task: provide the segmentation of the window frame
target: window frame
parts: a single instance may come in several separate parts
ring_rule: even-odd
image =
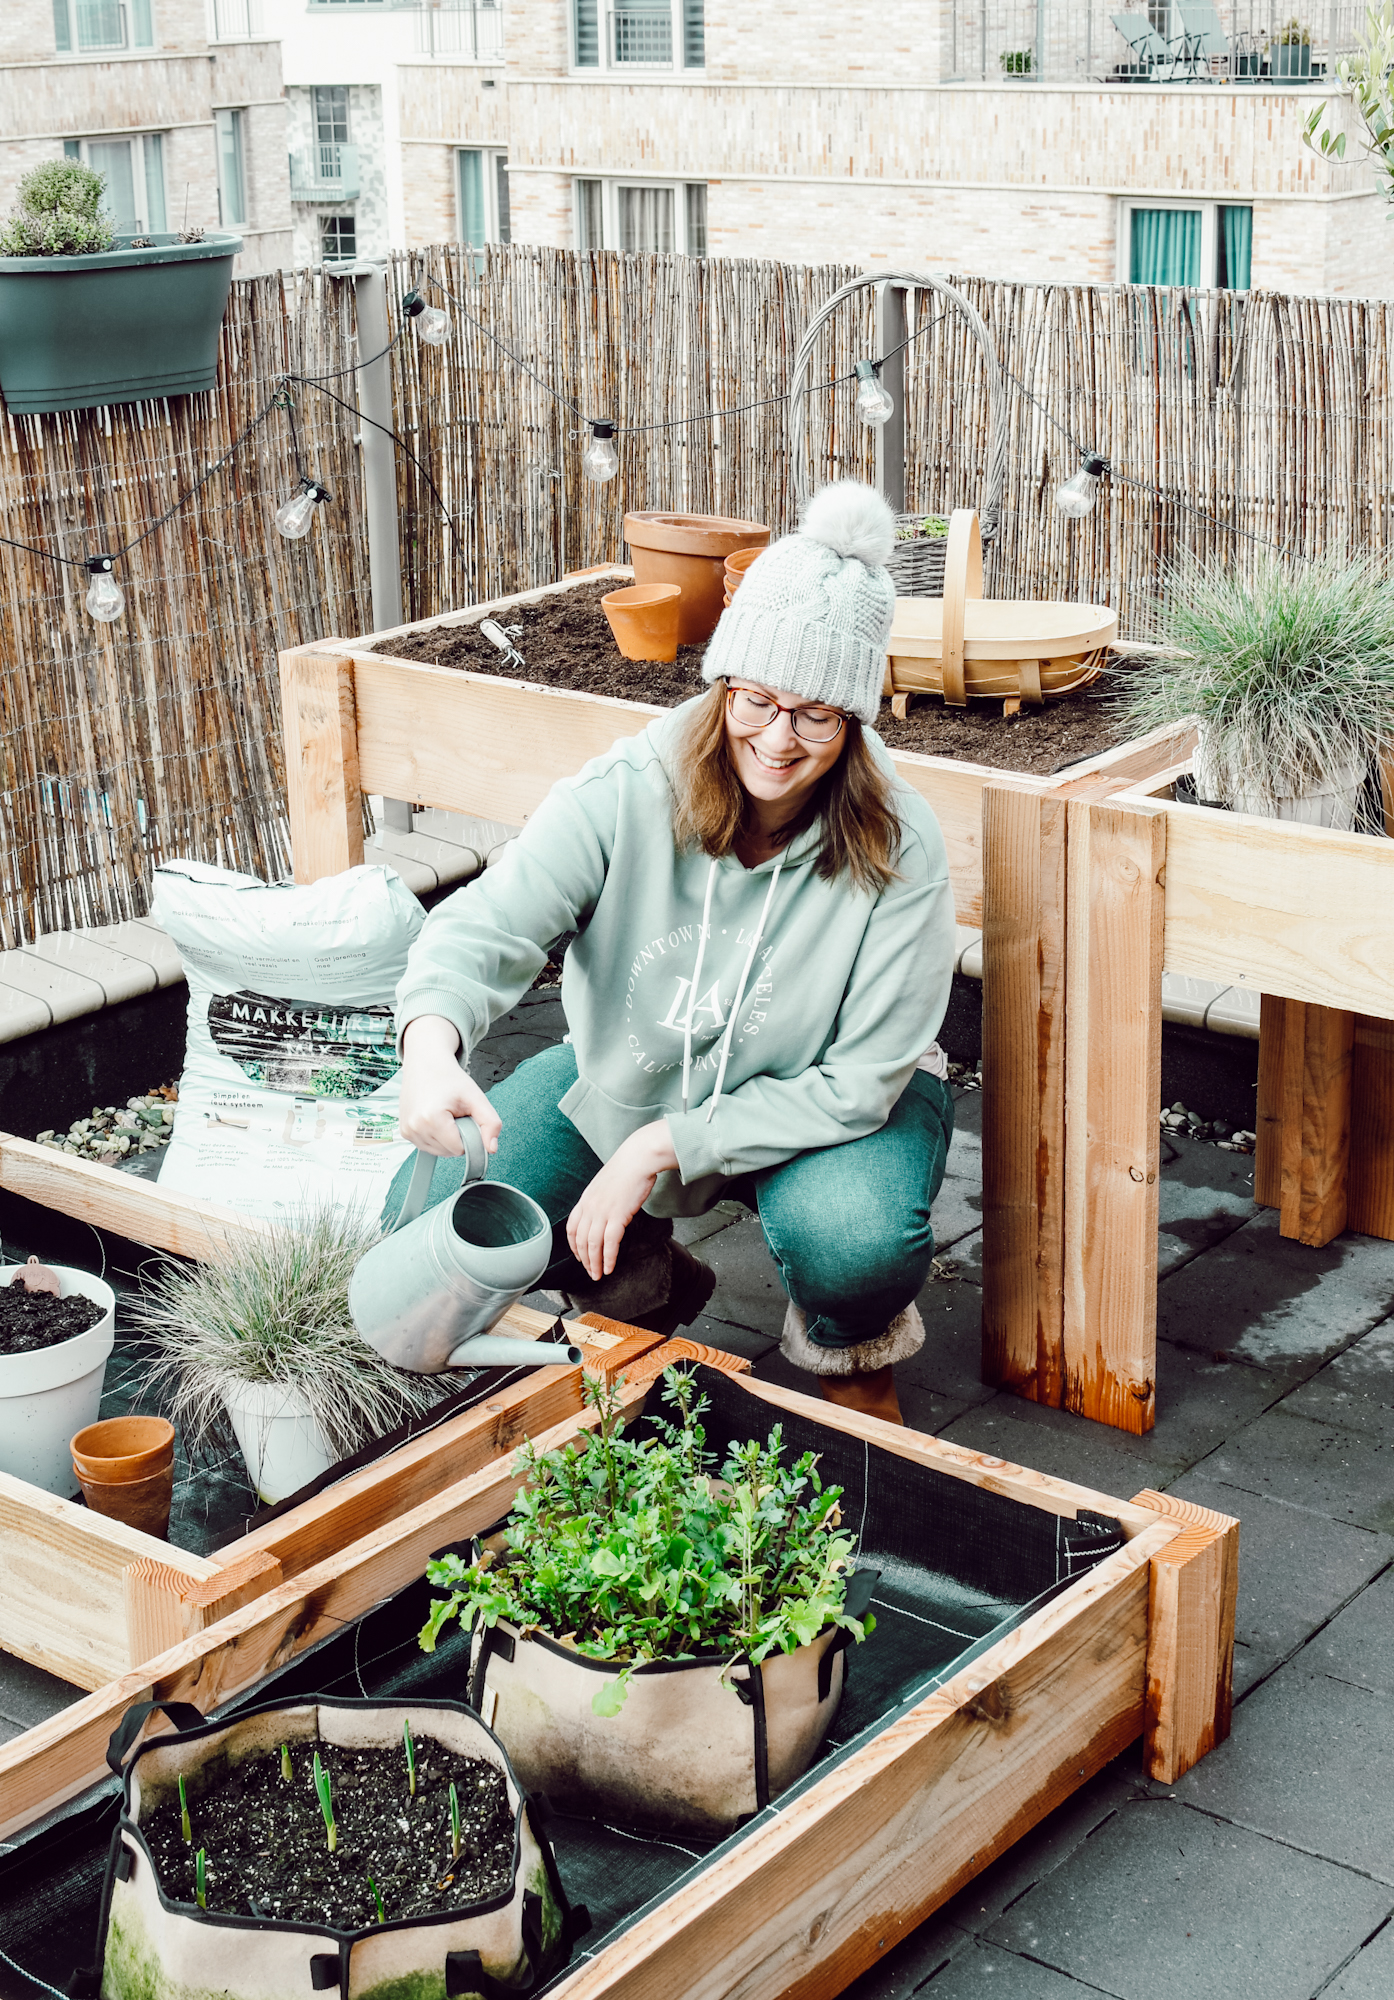
[[[167,132],[151,131],[134,134],[97,134],[64,141],[64,156],[76,159],[93,171],[90,150],[92,145],[129,147],[132,158],[132,188],[147,211],[146,219],[136,218],[136,227],[131,231],[118,230],[117,234],[158,235],[167,233],[168,192],[164,154]],[[151,141],[158,142],[158,164],[159,184],[152,204],[151,163],[156,151]],[[155,207],[161,211],[161,219],[156,223],[153,214]]]
[[[215,156],[217,170],[220,224],[226,228],[246,228],[250,221],[249,185],[247,173],[246,108],[219,107],[214,112]],[[229,121],[237,180],[237,208],[241,213],[229,213],[228,191],[224,170],[226,156],[223,140],[223,120]]]
[[[619,75],[660,76],[704,73],[705,69],[705,19],[701,23],[702,63],[689,63],[686,59],[689,7],[704,6],[704,0],[668,0],[671,56],[666,60],[644,62],[616,60],[613,53],[614,41],[613,20],[617,8],[617,0],[595,0],[597,62],[582,64],[579,58],[578,0],[568,0],[568,66],[571,72],[582,76]]]
[[[112,42],[82,44],[78,32],[79,0],[54,0],[53,14],[56,54],[78,57],[90,56],[108,58],[117,54],[147,50],[155,46],[153,10],[158,0],[113,0],[121,21],[121,40]],[[66,40],[60,40],[58,30],[60,13],[66,22]]]
[[[455,240],[466,245],[463,176],[463,157],[468,154],[478,155],[483,163],[482,175],[485,233],[482,243],[468,245],[475,250],[488,245],[511,242],[511,201],[507,216],[503,212],[501,177],[507,175],[508,153],[506,148],[488,144],[458,144],[454,145]]]
[[[1200,269],[1196,286],[1198,290],[1240,289],[1232,286],[1220,287],[1218,281],[1220,245],[1220,209],[1231,207],[1254,207],[1252,202],[1211,199],[1120,197],[1118,201],[1118,223],[1116,243],[1116,283],[1131,286],[1131,250],[1134,213],[1140,212],[1175,212],[1198,213],[1201,218]]]
[[[638,253],[706,256],[707,215],[705,197],[710,183],[673,177],[620,175],[616,176],[578,175],[572,177],[572,245],[578,250],[620,249],[620,194],[622,189],[671,191],[673,198],[674,244],[672,253]],[[601,243],[583,243],[580,188],[599,185],[602,234]],[[700,250],[690,247],[694,231],[693,204],[690,191],[696,188],[703,190],[702,218],[704,243]]]
[[[319,256],[318,260],[321,265],[337,269],[358,260],[356,211],[342,209],[332,212],[316,212],[316,228],[318,240]],[[325,239],[329,225],[340,225],[348,223],[353,233],[354,247],[350,253],[330,258],[325,256]],[[336,236],[342,236],[342,228],[335,227]]]

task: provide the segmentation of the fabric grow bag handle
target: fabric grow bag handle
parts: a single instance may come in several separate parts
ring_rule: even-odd
[[[435,1157],[418,1149],[414,1156],[410,1180],[401,1208],[390,1233],[395,1233],[417,1218],[426,1206],[435,1164]],[[472,1118],[455,1119],[456,1129],[460,1136],[466,1162],[464,1185],[486,1177],[488,1158],[479,1128]]]
[[[207,1719],[198,1708],[188,1702],[152,1700],[136,1704],[127,1710],[121,1722],[110,1738],[106,1754],[106,1761],[113,1772],[120,1775],[144,1724],[151,1714],[157,1710],[163,1712],[174,1725],[176,1733],[202,1727]]]

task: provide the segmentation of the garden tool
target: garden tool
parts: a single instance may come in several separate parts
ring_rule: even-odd
[[[415,1372],[438,1373],[448,1368],[581,1362],[581,1350],[572,1344],[541,1344],[490,1332],[509,1307],[537,1285],[552,1257],[552,1225],[536,1202],[512,1186],[486,1182],[487,1155],[479,1129],[471,1119],[456,1120],[465,1153],[465,1182],[456,1196],[424,1211],[434,1167],[433,1156],[417,1151],[402,1208],[390,1233],[358,1262],[349,1286],[349,1310],[359,1334],[392,1365]]]

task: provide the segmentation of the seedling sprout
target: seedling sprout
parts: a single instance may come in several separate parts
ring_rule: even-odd
[[[313,1760],[313,1781],[326,1827],[328,1852],[335,1852],[337,1844],[337,1828],[332,1809],[331,1781],[328,1773],[323,1767],[317,1750]]]
[[[181,1833],[185,1844],[192,1844],[191,1824],[187,1801],[185,1778],[181,1772],[177,1779],[181,1813]]]
[[[416,1767],[414,1745],[409,1720],[404,1720],[403,1734],[408,1775],[409,1796],[414,1797],[416,1792]]]
[[[284,1781],[290,1782],[293,1775],[288,1745],[282,1743],[281,1748],[281,1775]]]
[[[374,1878],[368,1876],[368,1883],[376,1908],[377,1920],[380,1924],[385,1923],[385,1909],[382,1897],[377,1888]]]
[[[461,1852],[461,1825],[459,1804],[456,1786],[452,1781],[449,1788],[449,1800],[453,1857],[455,1861],[459,1860]]]
[[[206,1910],[206,1875],[205,1850],[200,1847],[195,1856],[196,1905],[202,1910]]]

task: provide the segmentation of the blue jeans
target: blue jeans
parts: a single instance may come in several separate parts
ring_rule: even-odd
[[[954,1119],[953,1098],[944,1082],[917,1070],[883,1128],[863,1138],[801,1155],[730,1183],[728,1193],[755,1209],[787,1294],[805,1313],[812,1344],[836,1350],[879,1336],[926,1283],[934,1249],[930,1210],[942,1182]],[[520,1188],[538,1203],[554,1225],[553,1258],[540,1287],[567,1290],[587,1280],[566,1244],[565,1220],[602,1163],[557,1106],[577,1077],[574,1051],[560,1044],[527,1060],[488,1094],[504,1125],[489,1177]],[[621,1255],[634,1255],[670,1235],[669,1220],[639,1212],[628,1229]],[[453,1196],[462,1182],[462,1159],[437,1160],[430,1188],[430,1205]],[[383,1219],[395,1217],[405,1192],[410,1162],[393,1181]]]

